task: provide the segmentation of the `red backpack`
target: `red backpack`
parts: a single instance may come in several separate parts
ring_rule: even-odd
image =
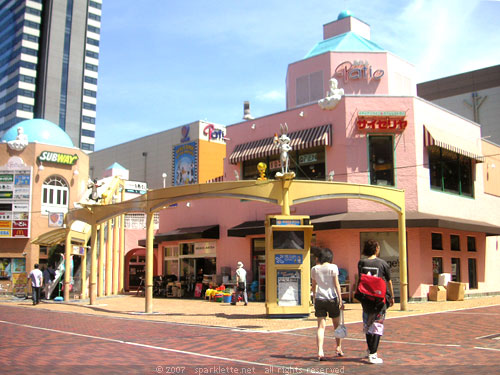
[[[360,274],[360,278],[359,280],[357,289],[354,295],[356,299],[360,301],[365,309],[370,310],[378,310],[382,308],[386,301],[386,288],[387,288],[385,280],[379,277],[365,274]]]

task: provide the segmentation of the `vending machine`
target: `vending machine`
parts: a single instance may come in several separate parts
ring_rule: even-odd
[[[304,317],[309,316],[310,310],[310,246],[313,228],[309,216],[289,215],[267,215],[265,223],[266,243],[266,312],[269,317]]]

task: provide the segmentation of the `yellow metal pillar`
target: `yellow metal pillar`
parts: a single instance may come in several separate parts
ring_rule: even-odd
[[[119,223],[118,216],[114,216],[113,239],[113,264],[112,287],[112,295],[116,295],[118,291],[118,287],[119,265],[119,237],[118,229]]]
[[[154,226],[153,213],[148,212],[146,222],[147,229],[146,248],[146,268],[145,291],[145,299],[146,303],[145,310],[146,313],[153,313],[153,268],[154,256],[153,252],[154,234]]]
[[[294,173],[292,174],[285,174],[282,178],[281,176],[282,182],[282,203],[281,201],[282,209],[282,215],[290,215],[289,196],[289,188],[295,175]]]
[[[120,238],[119,261],[119,278],[118,289],[119,293],[123,293],[124,291],[124,266],[125,256],[124,252],[125,242],[125,230],[124,226],[125,222],[125,216],[123,213],[120,217]],[[122,195],[124,191],[125,190],[122,190]],[[122,200],[123,202],[123,198],[122,196]]]
[[[404,206],[401,211],[402,212],[398,212],[398,229],[399,231],[398,236],[399,240],[400,276],[400,304],[402,312],[408,310],[407,302],[408,304],[408,286],[407,271],[406,232],[405,211]]]
[[[98,281],[97,296],[101,298],[104,294],[104,261],[105,257],[104,238],[104,229],[105,231],[104,223],[102,223],[99,227],[99,253],[98,276]]]
[[[93,223],[91,229],[91,247],[90,251],[91,263],[90,280],[89,289],[90,305],[94,305],[96,303],[97,293],[97,243],[98,245],[97,236],[97,228],[98,228],[97,224]]]
[[[64,301],[69,301],[70,291],[69,292],[70,282],[70,272],[71,264],[70,260],[71,254],[71,235],[69,230],[66,236],[65,247],[65,263],[64,286]]]
[[[82,248],[84,249],[82,258],[81,269],[81,296],[80,294],[81,299],[86,299],[87,297],[87,247],[85,246]]]
[[[105,291],[105,295],[108,296],[112,294],[112,220],[108,220],[107,225],[107,239],[106,246],[107,250],[106,254],[105,275],[105,284],[106,286]]]

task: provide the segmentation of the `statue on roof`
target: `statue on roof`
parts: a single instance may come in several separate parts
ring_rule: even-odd
[[[318,104],[322,109],[327,110],[333,110],[341,100],[344,93],[344,88],[338,88],[338,81],[334,78],[329,79],[330,85],[330,89],[325,98],[318,100]]]
[[[15,140],[10,141],[6,142],[8,143],[8,147],[16,151],[21,151],[25,149],[25,148],[28,144],[28,138],[26,134],[24,134],[24,129],[20,125],[17,129],[17,133],[18,133]]]

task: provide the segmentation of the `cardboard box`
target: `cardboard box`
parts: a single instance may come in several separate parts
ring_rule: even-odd
[[[464,300],[465,290],[465,283],[456,282],[450,281],[447,285],[447,300],[456,301],[462,301]]]
[[[431,301],[446,301],[447,297],[447,291],[445,287],[443,286],[439,286],[433,285],[429,287],[429,291],[428,300]]]

